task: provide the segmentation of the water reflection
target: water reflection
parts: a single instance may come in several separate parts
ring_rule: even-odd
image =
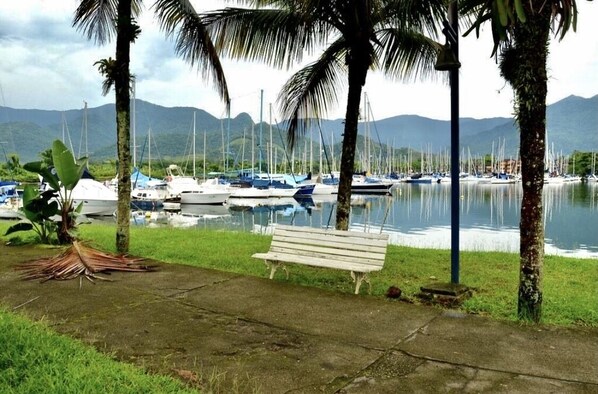
[[[450,248],[451,185],[442,184],[398,184],[392,191],[392,196],[373,196],[361,195],[352,197],[350,225],[352,230],[374,232],[384,231],[391,234],[391,242],[418,247]],[[327,228],[335,227],[336,196],[314,196],[310,199],[298,200],[291,198],[263,199],[232,199],[224,206],[183,205],[180,212],[172,213],[161,211],[139,214],[132,217],[132,223],[142,225],[167,226],[200,226],[208,228],[231,229],[242,231],[269,232],[272,224],[276,223]],[[518,232],[522,193],[521,185],[464,184],[460,184],[460,238],[462,250],[496,250],[519,252],[519,236]],[[584,184],[545,185],[543,198],[546,244],[546,253],[598,258],[598,237],[595,231],[595,220],[598,209],[598,183]]]

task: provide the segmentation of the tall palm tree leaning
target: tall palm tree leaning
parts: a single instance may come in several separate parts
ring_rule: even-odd
[[[141,12],[142,0],[82,0],[74,15],[73,25],[84,32],[87,38],[101,45],[107,43],[116,34],[116,59],[105,59],[96,63],[106,78],[103,88],[105,95],[114,85],[117,130],[118,190],[116,250],[121,253],[129,252],[129,239],[131,187],[130,178],[131,168],[130,139],[130,47],[141,31],[135,20]],[[156,0],[152,7],[161,26],[167,36],[176,35],[175,43],[176,52],[192,65],[196,63],[203,73],[204,77],[210,77],[215,82],[218,92],[228,108],[230,101],[223,70],[213,44],[201,20],[189,0]]]
[[[576,28],[577,8],[575,0],[461,0],[460,8],[463,15],[474,15],[473,23],[467,34],[475,29],[479,33],[480,26],[486,21],[491,21],[494,43],[492,55],[500,55],[499,64],[501,75],[513,88],[515,99],[515,115],[520,131],[520,151],[523,194],[520,219],[520,271],[518,297],[518,318],[536,322],[541,321],[542,301],[541,281],[544,256],[544,239],[542,193],[544,180],[546,102],[548,77],[546,68],[551,27],[554,21],[555,33],[561,40],[570,27]]]
[[[336,220],[336,229],[347,230],[349,223],[351,184],[354,167],[361,93],[369,70],[376,69],[395,79],[407,79],[434,75],[434,62],[440,45],[427,36],[435,37],[437,22],[447,13],[442,1],[354,0],[251,0],[238,3],[250,4],[252,8],[228,8],[204,14],[205,21],[213,35],[213,39],[221,55],[248,60],[258,60],[278,68],[288,68],[302,60],[305,54],[313,54],[321,50],[319,58],[291,76],[280,93],[277,101],[281,114],[287,123],[289,144],[291,148],[299,137],[305,134],[311,119],[320,118],[332,106],[338,103],[337,88],[343,83],[342,74],[347,75],[348,88]]]

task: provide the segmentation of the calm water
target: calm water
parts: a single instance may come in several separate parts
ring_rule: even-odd
[[[450,184],[398,184],[392,191],[392,196],[354,196],[352,202],[351,229],[359,231],[388,232],[391,236],[391,243],[411,246],[450,249]],[[260,232],[269,232],[273,223],[320,227],[334,227],[335,207],[336,196],[315,197],[301,202],[293,199],[259,200],[234,199],[228,206],[183,206],[181,213],[171,214],[165,212],[141,213],[133,218],[133,223],[144,225],[198,226]],[[519,246],[518,230],[522,191],[520,185],[479,185],[462,183],[460,193],[460,250],[493,250],[518,252]],[[598,183],[584,184],[578,183],[561,185],[545,185],[544,197],[546,253],[582,257],[598,258],[598,232],[596,228],[598,216]]]

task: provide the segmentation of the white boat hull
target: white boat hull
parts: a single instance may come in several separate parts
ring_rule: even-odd
[[[0,219],[4,220],[5,219],[23,219],[27,218],[25,216],[19,209],[16,205],[15,205],[4,204],[0,205]]]
[[[230,197],[231,193],[227,191],[221,190],[201,189],[203,190],[199,190],[185,191],[181,193],[181,199],[180,201],[181,205],[189,204],[202,205],[220,205],[224,203]]]
[[[117,202],[118,198],[116,192],[110,189],[103,184],[92,179],[84,178],[79,181],[74,189],[73,189],[71,197],[74,203],[74,206],[78,206],[83,201],[83,205],[81,213],[88,216],[109,216],[114,214],[117,208]]]
[[[281,198],[288,197],[292,197],[296,194],[298,190],[295,188],[276,188],[272,187],[268,189],[270,192],[269,197],[283,197]]]
[[[320,183],[316,183],[312,195],[326,195],[337,194],[338,192],[338,185],[331,185]]]
[[[83,203],[81,214],[88,216],[112,216],[116,212],[117,206],[117,202],[115,201],[100,200],[86,199],[73,199],[74,205],[75,207],[79,205],[82,201]]]
[[[260,189],[253,187],[231,187],[231,197],[238,198],[267,198],[271,196],[269,189]]]

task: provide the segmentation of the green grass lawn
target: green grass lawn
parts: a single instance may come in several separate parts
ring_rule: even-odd
[[[161,228],[131,227],[130,254],[171,263],[183,264],[255,276],[267,277],[269,273],[262,261],[250,257],[254,253],[267,251],[272,237],[244,232],[187,228]],[[578,259],[546,255],[543,271],[543,323],[570,326],[578,325],[598,327],[598,259]],[[474,290],[473,296],[460,307],[463,311],[481,314],[497,319],[516,320],[519,262],[518,254],[497,252],[462,252],[460,256],[460,282]],[[405,299],[415,302],[421,286],[436,282],[450,282],[450,250],[422,249],[389,245],[384,269],[371,275],[372,295],[383,297],[390,285],[401,288]],[[291,273],[290,282],[306,286],[312,286],[351,294],[354,288],[349,274],[343,271],[294,265],[290,267]],[[103,250],[115,252],[115,228],[113,224],[79,225],[80,238]],[[0,233],[4,233],[11,222],[0,222]],[[283,275],[279,274],[276,280],[285,280]],[[30,240],[34,234],[30,233],[24,237]]]
[[[241,232],[208,230],[193,228],[155,228],[131,227],[130,254],[173,263],[183,264],[263,277],[267,277],[269,273],[261,260],[250,258],[253,253],[267,251],[272,237]],[[543,288],[544,295],[543,322],[548,324],[598,326],[598,260],[545,256]],[[465,302],[460,308],[467,312],[483,314],[498,319],[516,320],[519,262],[518,255],[498,252],[462,252],[460,258],[460,282],[474,289],[473,297]],[[420,291],[420,287],[434,282],[450,282],[450,250],[419,249],[389,245],[384,270],[371,275],[372,295],[383,297],[389,287],[394,285],[402,289],[407,299],[417,302],[416,294]],[[344,271],[314,268],[294,265],[290,267],[291,275],[289,281],[294,283],[348,293],[352,293],[354,286],[348,273]],[[113,225],[80,226],[80,234],[83,239],[92,240],[94,245],[104,250],[114,251],[115,233]],[[285,280],[283,275],[279,273],[278,280]]]
[[[41,323],[33,323],[20,315],[6,311],[0,306],[0,393],[177,393],[194,392],[178,381],[167,377],[148,374],[143,370],[125,363],[120,363],[75,340],[54,333]],[[196,229],[131,227],[130,254],[167,262],[214,269],[248,275],[267,277],[269,273],[261,260],[250,258],[253,253],[267,251],[272,237],[243,232]],[[545,260],[543,286],[544,297],[543,323],[566,326],[598,326],[598,261],[547,256]],[[461,257],[461,283],[474,289],[473,296],[460,307],[463,311],[486,315],[495,319],[516,320],[516,311],[519,263],[515,254],[489,252],[462,252]],[[418,293],[422,285],[450,281],[450,250],[419,249],[389,245],[384,270],[371,275],[372,296],[383,298],[390,285],[401,288],[406,301],[419,302]],[[312,286],[352,294],[354,286],[348,272],[293,265],[289,281],[305,286]],[[115,252],[115,225],[80,225],[80,237],[99,249]],[[9,237],[15,242],[26,242],[34,239],[34,233],[20,234]],[[3,234],[12,222],[0,222],[0,233]],[[276,280],[286,280],[280,273]]]
[[[129,364],[118,362],[88,346],[70,338],[55,333],[41,323],[34,323],[21,316],[8,312],[0,307],[0,393],[21,393],[25,394],[36,393],[60,394],[71,393],[116,393],[120,394],[155,393],[197,393],[197,391],[187,388],[179,381],[169,377],[148,374],[144,371]]]

